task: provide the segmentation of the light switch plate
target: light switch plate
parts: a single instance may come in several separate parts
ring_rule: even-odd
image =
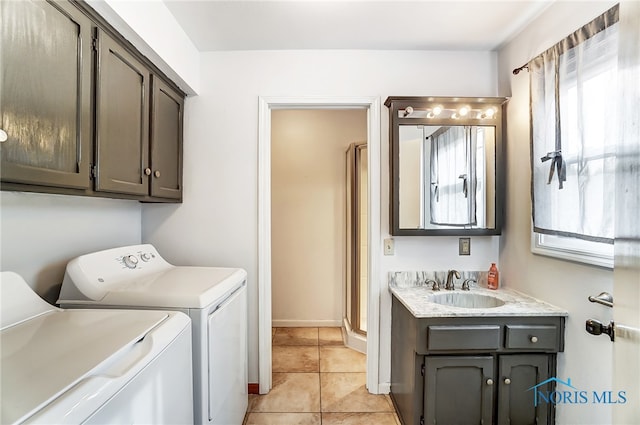
[[[470,255],[470,238],[459,238],[459,255]]]
[[[386,256],[390,256],[394,255],[395,249],[394,243],[394,239],[392,238],[388,238],[384,239],[384,255]]]

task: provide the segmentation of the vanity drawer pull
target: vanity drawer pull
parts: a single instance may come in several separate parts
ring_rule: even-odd
[[[510,385],[511,384],[511,380],[509,378],[505,378],[504,380],[504,384],[506,385]]]
[[[505,349],[527,349],[536,350],[557,351],[559,348],[559,332],[557,326],[553,325],[507,325],[505,334]]]
[[[486,380],[486,384],[489,386],[491,386],[495,383],[494,382],[493,380],[489,378],[489,379]]]

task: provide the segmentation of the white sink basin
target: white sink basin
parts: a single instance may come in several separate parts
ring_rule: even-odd
[[[464,292],[444,292],[446,293],[433,294],[428,297],[429,301],[439,304],[448,306],[464,308],[493,308],[502,306],[506,303],[499,298],[488,295]]]

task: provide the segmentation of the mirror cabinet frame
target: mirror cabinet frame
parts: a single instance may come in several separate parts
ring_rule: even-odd
[[[384,102],[390,111],[389,127],[390,163],[390,204],[389,208],[390,224],[390,234],[396,236],[463,236],[496,235],[501,234],[503,218],[505,173],[504,168],[504,136],[506,132],[504,116],[504,109],[509,98],[501,97],[441,97],[391,96]],[[400,212],[399,197],[399,159],[400,149],[399,128],[403,125],[423,125],[428,126],[453,125],[495,126],[495,228],[454,228],[432,229],[416,229],[400,228],[399,223]],[[474,110],[482,110],[493,106],[495,113],[492,118],[442,118],[438,116],[426,117],[427,111],[431,111],[435,106],[441,106],[446,110],[456,110],[465,105]]]

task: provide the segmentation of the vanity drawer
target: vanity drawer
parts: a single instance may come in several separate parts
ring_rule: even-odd
[[[519,349],[536,350],[555,351],[559,351],[559,338],[558,327],[551,325],[506,325],[506,329],[505,348],[510,349]]]
[[[445,350],[497,350],[500,346],[500,337],[501,327],[497,325],[456,325],[452,326],[440,325],[427,326],[427,349],[440,351]]]

